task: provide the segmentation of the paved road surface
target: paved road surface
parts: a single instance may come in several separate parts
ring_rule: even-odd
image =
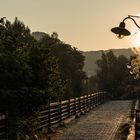
[[[53,140],[114,140],[116,139],[116,135],[118,132],[118,128],[123,124],[127,123],[128,121],[130,111],[131,107],[132,101],[110,101],[106,103],[102,105],[101,105],[88,113],[86,115],[82,115],[79,119],[75,120],[66,128],[58,130],[58,132],[50,139]],[[119,140],[118,137],[117,140]]]

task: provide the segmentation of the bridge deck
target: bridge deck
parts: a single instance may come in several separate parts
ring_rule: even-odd
[[[119,133],[119,127],[123,124],[127,123],[129,118],[129,115],[131,108],[132,101],[122,101],[118,100],[120,101],[111,101],[104,104],[96,108],[85,115],[81,116],[81,117],[70,124],[67,128],[63,129],[59,129],[57,133],[52,137],[51,136],[51,140],[115,140],[116,138],[116,134]]]

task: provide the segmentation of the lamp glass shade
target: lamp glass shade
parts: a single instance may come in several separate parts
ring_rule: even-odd
[[[111,29],[112,32],[116,34],[119,34],[125,36],[129,36],[131,34],[127,29],[118,27],[115,27]]]
[[[119,26],[120,27],[115,27],[111,29],[112,32],[116,34],[117,34],[118,39],[119,38],[122,38],[124,36],[128,36],[132,34],[125,28],[125,23],[123,22],[121,22]]]

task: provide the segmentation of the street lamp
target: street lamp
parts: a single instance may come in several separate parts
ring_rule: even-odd
[[[131,35],[130,31],[125,28],[125,20],[127,19],[131,19],[139,29],[140,27],[136,22],[134,19],[135,18],[140,18],[140,16],[138,16],[128,15],[127,17],[123,19],[123,20],[119,25],[119,27],[115,27],[111,29],[112,32],[116,34],[119,39],[121,39],[125,36],[127,36]]]
[[[111,29],[112,32],[116,34],[119,39],[121,39],[125,36],[127,36],[131,35],[130,31],[125,28],[125,20],[127,19],[131,19],[138,28],[140,29],[140,27],[136,22],[134,19],[135,18],[140,18],[140,16],[128,15],[128,16],[123,19],[123,20],[119,25],[119,27],[115,27]],[[140,78],[140,56],[136,56],[138,57],[134,58],[126,65],[129,70],[130,74],[133,75],[134,79],[136,79]]]

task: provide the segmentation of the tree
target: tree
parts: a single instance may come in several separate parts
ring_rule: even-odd
[[[61,78],[61,74],[59,68],[57,59],[52,53],[51,47],[45,43],[47,43],[46,39],[48,37],[44,37],[41,42],[34,39],[30,32],[30,29],[24,25],[24,23],[20,21],[16,18],[13,23],[7,20],[0,23],[0,97],[1,95],[0,102],[0,111],[9,111],[9,117],[11,121],[12,125],[14,125],[16,129],[18,122],[16,121],[26,118],[30,117],[33,113],[37,111],[39,107],[47,104],[50,100],[57,100],[63,95],[65,85]],[[11,129],[12,133],[17,131]],[[17,138],[12,138],[15,139]]]
[[[83,71],[84,61],[85,58],[80,51],[70,45],[65,43],[60,40],[59,41],[58,35],[55,31],[51,36],[47,34],[46,33],[46,38],[44,41],[46,47],[51,47],[53,55],[58,59],[59,66],[61,73],[61,77],[64,82],[65,80],[66,86],[65,92],[63,98],[70,98],[79,96],[83,94],[83,82],[86,77],[86,75]],[[40,34],[41,33],[36,32],[38,33],[34,33],[35,38],[39,38]],[[44,34],[43,32],[42,37],[43,39]]]
[[[118,57],[115,56],[112,51],[110,51],[105,54],[103,51],[102,56],[102,58],[101,59],[97,61],[98,68],[96,77],[93,78],[96,79],[97,83],[96,88],[103,91],[104,90],[108,92],[110,97],[114,99],[120,99],[124,97],[125,97],[126,93],[128,98],[128,88],[127,88],[133,80],[129,74],[128,69],[127,71],[126,64],[127,64],[129,60],[124,56],[123,55]]]
[[[44,36],[40,42],[41,61],[39,64],[40,64],[41,69],[39,74],[40,79],[38,80],[40,87],[45,89],[47,92],[50,98],[54,99],[59,98],[63,95],[65,87],[65,83],[63,79],[62,81],[61,75],[60,68],[58,64],[58,60],[55,55],[54,57],[52,50],[52,47],[48,45],[48,37],[46,36]]]
[[[54,55],[58,57],[58,61],[61,69],[62,77],[66,82],[67,80],[67,86],[65,94],[64,93],[65,98],[70,98],[79,96],[83,94],[83,82],[86,77],[86,75],[84,71],[83,73],[83,69],[85,57],[82,54],[82,53],[75,48],[72,48],[71,45],[60,42],[53,46],[53,49]]]

